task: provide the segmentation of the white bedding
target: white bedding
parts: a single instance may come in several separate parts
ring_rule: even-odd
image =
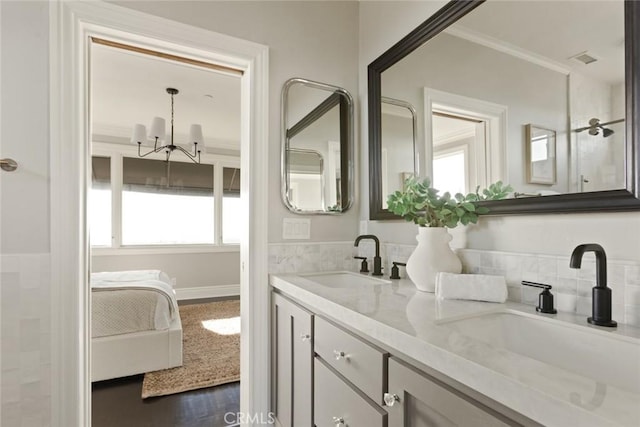
[[[178,314],[177,303],[170,279],[165,273],[158,270],[141,270],[135,271],[92,273],[91,277],[92,299],[92,338],[154,330],[164,330],[168,329],[172,321]]]

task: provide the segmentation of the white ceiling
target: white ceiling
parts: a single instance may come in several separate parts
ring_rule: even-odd
[[[597,79],[613,84],[624,81],[624,2],[620,0],[567,1],[489,0],[458,21],[455,26],[471,30],[550,59],[569,68]],[[596,63],[585,65],[568,58],[585,51],[599,59]]]
[[[240,77],[226,74],[177,62],[93,43],[91,49],[91,105],[93,134],[130,140],[134,123],[142,123],[149,129],[153,116],[165,117],[168,132],[170,132],[170,96],[166,91],[166,87],[173,87],[181,92],[174,97],[174,125],[176,142],[186,144],[190,125],[197,122],[202,125],[206,147],[238,150],[240,139]]]

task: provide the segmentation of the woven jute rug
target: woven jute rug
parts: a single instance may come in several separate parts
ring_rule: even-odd
[[[183,366],[154,372],[146,373],[144,377],[142,391],[142,398],[161,396],[238,381],[240,377],[240,309],[239,300],[231,300],[201,304],[185,305],[179,308],[183,331]]]

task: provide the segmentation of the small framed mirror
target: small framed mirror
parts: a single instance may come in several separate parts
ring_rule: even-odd
[[[350,94],[343,88],[300,78],[292,78],[285,83],[282,93],[282,142],[281,146],[282,178],[281,194],[284,203],[290,211],[300,214],[338,214],[346,211],[352,204],[353,188],[353,100]]]
[[[556,163],[556,131],[537,126],[528,123],[525,127],[525,131],[527,182],[531,184],[535,184],[552,185],[556,183],[557,168]]]

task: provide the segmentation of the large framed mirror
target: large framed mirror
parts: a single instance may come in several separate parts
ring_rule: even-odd
[[[339,214],[346,211],[352,205],[353,189],[353,99],[346,89],[301,78],[294,78],[286,81],[282,91],[282,135],[281,150],[282,184],[281,193],[284,204],[291,211],[298,214]]]
[[[640,181],[638,140],[640,133],[640,3],[633,1],[595,1],[587,3],[571,1],[533,2],[487,0],[483,1],[451,1],[368,66],[368,103],[370,190],[370,220],[398,219],[385,208],[388,191],[384,187],[385,168],[382,150],[389,142],[384,140],[384,98],[402,99],[417,107],[419,139],[414,150],[405,150],[407,158],[420,166],[419,175],[431,177],[437,189],[464,192],[500,180],[511,185],[514,191],[507,200],[481,202],[494,214],[514,214],[638,210],[640,206]],[[537,166],[540,176],[530,180],[530,166],[527,162],[527,139],[531,134],[531,124],[553,136],[553,161]],[[540,156],[543,143],[537,141],[535,155]]]

